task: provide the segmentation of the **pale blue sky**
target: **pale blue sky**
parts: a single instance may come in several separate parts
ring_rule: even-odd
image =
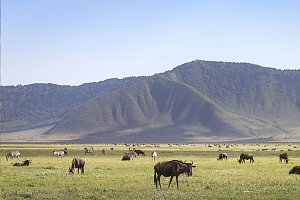
[[[300,69],[300,1],[254,0],[250,1],[210,0],[205,1],[197,0],[134,0],[1,0],[1,85],[8,85],[43,83],[51,83],[63,85],[78,85],[90,82],[96,82],[110,78],[121,78],[132,76],[151,75],[169,70],[179,65],[196,59],[205,60],[239,62],[246,62],[279,69]]]

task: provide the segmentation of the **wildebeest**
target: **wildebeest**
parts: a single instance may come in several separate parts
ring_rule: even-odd
[[[59,151],[53,151],[53,155],[56,155],[57,157],[61,156],[61,159],[66,153],[67,155],[67,151],[65,150],[61,150]]]
[[[154,150],[151,155],[152,157],[152,159],[154,162],[157,156],[157,154]]]
[[[300,174],[300,166],[294,166],[289,172],[289,174]]]
[[[31,162],[31,160],[24,160],[26,161],[19,162],[14,164],[13,166],[29,166],[29,165]]]
[[[14,158],[12,157],[17,157],[19,160],[19,156],[20,158],[21,156],[19,151],[13,151],[9,152],[6,156],[6,158],[7,162],[9,158],[12,159]]]
[[[279,162],[282,163],[282,160],[285,160],[285,163],[288,164],[289,159],[288,158],[288,154],[286,153],[280,153],[279,158]]]
[[[128,156],[132,157],[136,157],[137,153],[135,151],[131,150],[129,151],[124,153],[124,156],[128,155]]]
[[[168,187],[169,188],[171,183],[174,176],[176,177],[177,188],[178,190],[178,176],[183,173],[186,173],[188,177],[189,176],[192,176],[192,168],[196,166],[193,166],[193,161],[192,163],[188,163],[177,160],[174,160],[170,161],[166,161],[157,163],[154,167],[154,183],[156,186],[157,189],[157,183],[159,183],[161,189],[160,177],[162,175],[166,177],[170,177],[171,176]],[[157,178],[156,176],[157,173]]]
[[[23,166],[23,162],[18,162],[13,165],[14,166]]]
[[[128,151],[130,152],[125,152],[122,159],[124,161],[125,160],[129,160],[134,157],[136,157],[136,152],[132,150]]]
[[[141,150],[134,149],[134,152],[138,153],[136,154],[138,155],[142,154],[140,155],[145,156],[145,152]]]
[[[84,150],[85,148],[85,155],[88,154],[92,154],[93,150],[93,147],[90,148],[92,149],[87,149],[85,146]]]
[[[227,161],[228,157],[227,153],[222,153],[220,154],[219,155],[217,159],[218,161],[221,160],[226,159]]]
[[[84,174],[84,170],[85,162],[82,158],[74,157],[72,161],[72,164],[70,169],[69,167],[69,172],[73,174],[74,174],[76,170],[75,168],[79,169],[78,170],[78,174],[79,174],[79,170],[81,170],[81,174]]]
[[[238,161],[241,165],[241,163],[245,163],[245,160],[249,160],[250,158],[250,164],[251,162],[254,163],[253,154],[242,153],[240,156],[240,160],[239,158]]]
[[[124,155],[122,159],[122,161],[129,160],[130,160],[131,157],[128,155]]]
[[[106,154],[106,150],[108,149],[104,148],[102,150],[102,154]]]

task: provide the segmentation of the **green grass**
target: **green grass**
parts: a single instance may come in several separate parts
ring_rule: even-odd
[[[86,147],[94,146],[93,155],[84,155],[84,144],[1,144],[1,175],[0,179],[1,185],[1,199],[299,199],[300,175],[289,175],[288,171],[295,165],[300,165],[300,151],[286,144],[278,146],[276,151],[256,151],[262,149],[264,145],[234,145],[229,148],[221,147],[221,152],[228,152],[229,160],[217,161],[217,157],[220,152],[218,147],[209,148],[203,144],[189,145],[171,145],[163,144],[156,148],[150,148],[143,145],[137,149],[146,150],[146,156],[139,156],[129,161],[121,161],[123,153],[129,149],[123,144],[115,146],[111,144],[87,144]],[[193,161],[196,166],[193,170],[193,176],[188,178],[184,175],[179,176],[179,190],[176,189],[176,183],[175,178],[168,190],[169,178],[161,177],[162,189],[156,190],[153,181],[153,167],[157,162],[173,159]],[[75,155],[86,159],[85,175],[69,174],[68,169],[71,165],[71,160]],[[22,156],[19,160],[32,159],[30,166],[17,167],[12,166],[18,159],[6,161],[5,156],[10,150],[19,150]],[[238,164],[237,159],[242,151],[254,153],[255,164],[250,164],[248,160],[245,164]],[[280,149],[284,150],[293,149],[288,152],[290,159],[290,164],[280,164],[278,157]],[[52,155],[52,151],[62,149],[68,147],[68,155],[63,158],[57,158]],[[114,151],[108,150],[106,155],[102,155],[101,151],[96,149],[104,147],[114,147]],[[154,149],[159,153],[156,162],[152,161],[150,155]],[[275,145],[268,144],[269,149]]]

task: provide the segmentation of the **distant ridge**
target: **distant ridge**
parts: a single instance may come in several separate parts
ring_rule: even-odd
[[[282,140],[300,136],[300,70],[279,70],[246,63],[239,63],[204,61],[196,60],[179,66],[169,71],[147,77],[134,77],[121,80],[117,79],[110,83],[110,89],[103,93],[89,88],[95,88],[93,83],[89,84],[84,91],[93,91],[94,95],[86,94],[88,98],[83,99],[64,112],[62,119],[54,118],[44,113],[46,110],[36,108],[35,105],[42,105],[41,108],[46,108],[47,104],[40,101],[36,98],[32,98],[33,102],[39,101],[31,107],[44,114],[55,124],[50,130],[44,133],[41,137],[50,138],[58,138],[63,135],[64,140],[84,142],[128,142],[135,141],[186,142],[214,140],[251,140],[266,139],[270,141]],[[73,89],[72,101],[79,98],[80,93]],[[57,95],[57,91],[48,90],[48,95]],[[67,90],[61,89],[60,93],[65,96]],[[13,98],[4,104],[13,104]],[[39,124],[46,121],[43,119],[39,119]],[[42,88],[48,85],[37,85]]]

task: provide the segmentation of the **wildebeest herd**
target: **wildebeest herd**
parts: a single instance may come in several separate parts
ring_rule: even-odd
[[[178,188],[178,178],[180,174],[185,174],[188,176],[192,176],[192,170],[194,167],[193,162],[189,163],[185,161],[175,160],[165,161],[159,162],[154,165],[154,183],[157,189],[158,187],[158,183],[161,189],[160,176],[170,177],[168,188],[169,188],[173,178],[175,175],[177,188]],[[84,174],[85,160],[78,157],[74,157],[71,162],[71,167],[69,167],[69,173],[75,174],[77,167],[78,175],[81,170],[81,174]],[[123,161],[132,159],[138,155],[146,156],[146,153],[142,150],[134,149],[136,148],[130,149],[129,147],[129,151],[125,152],[122,159]],[[250,153],[244,153],[244,152],[240,154],[239,160],[237,160],[240,164],[245,163],[245,160],[250,160],[250,163],[254,163],[254,155]],[[21,155],[19,151],[10,151],[6,156],[6,160],[13,159],[15,156],[18,160]],[[281,164],[283,160],[287,165],[289,160],[287,153],[279,153],[279,161]],[[32,163],[32,160],[25,159],[24,161],[15,163],[14,162],[13,166],[29,166],[30,163]],[[62,149],[64,150],[53,151],[53,155],[56,155],[57,157],[67,155],[67,148]],[[228,160],[228,156],[227,153],[220,153],[217,158],[217,161]],[[294,166],[289,172],[289,174],[300,174],[300,166]],[[90,155],[93,151],[92,147],[89,149],[85,147],[85,155]],[[152,151],[151,156],[154,162],[157,156],[157,151]],[[106,148],[102,150],[102,154],[106,154]]]

